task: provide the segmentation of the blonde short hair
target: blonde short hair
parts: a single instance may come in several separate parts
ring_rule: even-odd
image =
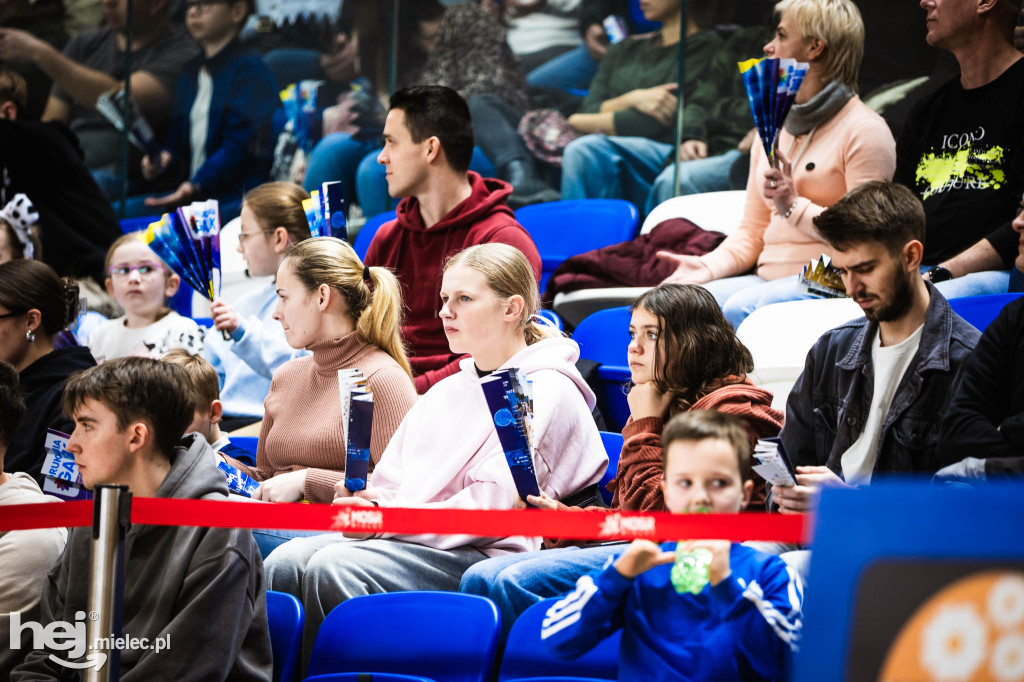
[[[826,83],[836,80],[856,90],[860,65],[863,57],[865,29],[860,12],[855,3],[850,0],[782,0],[775,5],[775,17],[787,16],[794,22],[804,39],[820,39],[826,44],[821,60],[822,71],[821,78]]]

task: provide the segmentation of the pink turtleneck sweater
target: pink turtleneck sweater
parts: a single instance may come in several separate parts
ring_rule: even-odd
[[[338,369],[356,368],[362,371],[374,396],[374,407],[371,442],[371,469],[379,460],[392,436],[418,397],[412,380],[396,361],[378,347],[360,340],[353,331],[344,337],[314,344],[308,348],[313,355],[288,361],[275,372],[265,402],[265,415],[258,443],[256,467],[252,468],[230,458],[229,462],[258,481],[263,481],[277,474],[308,468],[303,497],[310,502],[329,503],[334,499],[334,485],[343,479],[346,453],[337,374]]]

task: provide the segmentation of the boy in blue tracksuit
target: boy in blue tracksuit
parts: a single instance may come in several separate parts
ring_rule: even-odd
[[[166,172],[188,178],[170,195],[145,199],[145,207],[150,213],[201,199],[216,198],[234,214],[244,192],[268,180],[273,153],[272,114],[280,103],[274,78],[258,54],[251,53],[238,42],[238,35],[250,14],[252,0],[199,0],[188,2],[185,18],[188,31],[202,48],[202,52],[186,64],[176,89],[169,136],[158,166],[143,158],[142,173],[148,180]]]
[[[571,659],[582,654],[622,627],[619,680],[782,680],[800,633],[803,590],[799,578],[781,559],[723,540],[697,540],[659,545],[647,540],[636,540],[601,572],[581,577],[574,592],[557,602],[547,613],[540,636],[556,655]],[[671,419],[662,433],[665,505],[671,513],[739,513],[753,490],[750,443],[738,418],[713,411],[688,412]],[[698,594],[676,591],[670,576],[676,552],[689,552],[698,547],[710,550],[709,581]]]

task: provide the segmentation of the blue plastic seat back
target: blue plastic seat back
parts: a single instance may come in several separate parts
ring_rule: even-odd
[[[564,325],[559,315],[552,310],[546,309],[540,309],[538,312],[538,316],[543,318],[550,322],[560,332],[564,330]]]
[[[647,20],[644,15],[639,0],[630,0],[629,7],[629,17],[635,28],[635,33],[644,33],[656,31],[661,28],[661,22]]]
[[[267,610],[274,667],[273,672],[273,682],[291,682],[296,665],[304,623],[304,611],[300,602],[292,595],[268,590],[266,594]]]
[[[630,341],[628,329],[631,317],[630,306],[624,306],[597,311],[583,320],[573,332],[573,339],[580,345],[580,357],[600,363],[598,372],[604,387],[604,395],[599,397],[599,403],[604,411],[608,427],[621,430],[630,414],[623,387],[631,380],[627,357],[627,349]]]
[[[374,235],[383,224],[396,218],[396,211],[389,211],[369,218],[366,222],[360,229],[357,234],[353,244],[354,249],[361,260],[365,259],[366,253]]]
[[[485,682],[493,671],[500,626],[500,614],[492,601],[480,596],[440,591],[414,591],[366,595],[347,600],[330,612],[319,629],[308,669],[308,676],[331,673],[392,673],[427,677],[442,682]],[[379,626],[368,627],[369,622]]]
[[[230,438],[231,443],[248,451],[255,455],[257,451],[258,437],[254,436],[233,436]]]
[[[964,319],[983,333],[987,327],[999,314],[1006,305],[1024,295],[1020,293],[1007,293],[954,298],[949,300],[951,308]]]
[[[555,657],[540,638],[541,627],[546,611],[561,598],[550,598],[530,607],[514,622],[508,637],[498,677],[499,682],[539,676],[566,676],[617,680],[619,654],[620,632],[615,632],[587,653],[572,661]]]
[[[516,212],[516,218],[530,234],[542,259],[542,276],[540,288],[543,292],[550,274],[569,257],[606,246],[630,240],[637,236],[639,228],[637,208],[629,202],[617,199],[584,199],[550,202],[523,207]]]
[[[306,677],[303,682],[437,682],[429,678],[418,676],[406,675],[390,673],[374,673],[370,674],[362,673],[333,673],[331,674],[318,675],[311,677]]]
[[[612,493],[606,489],[607,484],[615,478],[620,454],[624,443],[624,439],[621,433],[601,431],[600,433],[609,461],[607,468],[599,483],[600,491],[605,503],[611,505]]]

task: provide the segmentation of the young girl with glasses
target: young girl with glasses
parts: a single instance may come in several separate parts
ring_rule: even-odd
[[[108,292],[123,309],[124,315],[100,324],[88,339],[88,345],[98,362],[131,355],[159,358],[168,350],[178,347],[197,353],[202,347],[202,333],[194,320],[181,316],[167,307],[167,302],[177,291],[180,285],[180,277],[171,272],[145,243],[141,231],[124,235],[116,240],[108,251],[105,263],[106,278],[105,285]]]

